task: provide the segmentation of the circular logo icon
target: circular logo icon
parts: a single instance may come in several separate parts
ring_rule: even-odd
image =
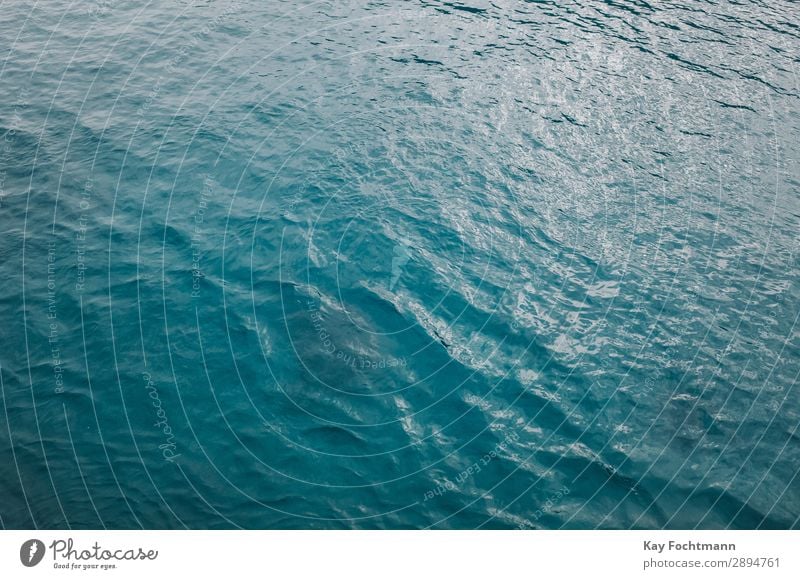
[[[30,539],[23,543],[20,549],[20,559],[23,565],[27,567],[32,567],[41,562],[45,554],[45,546],[43,542],[37,539]]]

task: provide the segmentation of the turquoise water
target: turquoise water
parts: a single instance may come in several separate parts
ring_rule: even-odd
[[[797,528],[800,515],[798,280],[799,7],[790,2],[530,2],[499,0],[376,2],[154,2],[2,4],[0,218],[0,378],[0,522],[4,528]]]

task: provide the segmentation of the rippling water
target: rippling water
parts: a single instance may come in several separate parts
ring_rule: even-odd
[[[2,3],[0,85],[0,273],[2,412],[0,416],[0,521],[4,527],[213,528],[790,528],[800,517],[798,226],[799,11],[791,2],[544,2],[501,0],[377,2],[156,2]]]

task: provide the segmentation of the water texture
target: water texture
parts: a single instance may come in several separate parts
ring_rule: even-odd
[[[53,2],[0,4],[0,339],[0,523],[5,528],[502,528],[791,528],[800,526],[799,248],[800,8],[793,1],[390,1]]]

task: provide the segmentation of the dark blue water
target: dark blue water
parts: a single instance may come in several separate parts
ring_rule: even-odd
[[[787,528],[800,526],[800,406],[798,133],[800,129],[798,4],[788,2],[627,1],[535,2],[505,0],[337,2],[237,1],[209,3],[4,2],[0,11],[0,159],[0,377],[0,522],[4,528]]]

